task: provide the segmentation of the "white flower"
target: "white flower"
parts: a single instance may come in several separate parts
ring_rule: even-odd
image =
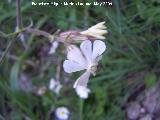
[[[87,99],[88,97],[89,91],[90,93],[90,89],[86,88],[88,87],[81,86],[77,86],[76,88],[76,92],[79,97],[83,99]]]
[[[68,73],[70,73],[78,71],[85,70],[86,68],[86,72],[81,75],[76,81],[73,87],[76,88],[78,86],[82,86],[86,87],[91,73],[94,75],[97,73],[95,73],[97,68],[98,62],[101,58],[102,53],[106,50],[106,46],[104,42],[99,40],[95,40],[92,45],[91,41],[87,40],[85,41],[83,41],[80,46],[80,49],[73,45],[70,46],[69,49],[67,56],[68,60],[65,60],[63,64],[64,71]]]
[[[60,107],[56,109],[55,114],[58,120],[67,120],[69,117],[69,110],[65,107]]]
[[[59,44],[57,41],[53,41],[55,42],[52,42],[52,45],[49,51],[49,54],[54,54],[55,53],[57,48],[58,48]]]
[[[105,24],[104,26],[105,22],[101,22],[97,24],[89,28],[87,28],[89,29],[81,32],[80,31],[81,34],[90,36],[94,37],[98,39],[105,39],[105,37],[103,35],[107,33],[108,33],[106,29],[106,28]]]
[[[60,90],[62,87],[62,86],[59,81],[54,79],[55,78],[52,78],[49,83],[49,90],[53,91],[57,94],[59,94]]]

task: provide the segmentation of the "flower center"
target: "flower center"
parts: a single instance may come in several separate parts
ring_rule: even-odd
[[[96,75],[97,65],[98,64],[91,64],[89,65],[87,70],[88,70],[94,75]]]
[[[65,114],[65,112],[62,111],[61,114],[63,117]]]

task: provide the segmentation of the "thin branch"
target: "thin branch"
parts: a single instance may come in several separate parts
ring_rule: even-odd
[[[27,28],[26,30],[27,32],[36,34],[38,36],[43,36],[47,38],[50,36],[51,36],[51,34],[47,32],[33,28]]]
[[[20,0],[16,0],[16,19],[18,31],[20,30],[21,27],[22,29],[21,13],[21,11]],[[12,39],[11,40],[7,46],[6,50],[5,50],[0,58],[0,66],[4,60],[4,59],[8,52],[11,48],[13,44],[16,40],[15,38],[17,37],[14,38]],[[18,35],[16,34],[15,34],[16,36]]]
[[[8,52],[11,48],[13,44],[16,40],[14,37],[12,40],[11,38],[11,40],[7,46],[7,47],[3,53],[0,58],[0,65],[3,63],[4,59]]]
[[[57,32],[53,34],[51,34],[47,32],[34,28],[27,27],[25,30],[26,32],[31,33],[32,33],[38,36],[42,36],[47,38],[52,42],[54,41],[52,40],[57,40],[59,42],[65,43],[64,40],[59,39],[59,37],[55,35],[59,32]]]
[[[19,60],[19,57],[15,56],[16,55],[7,54],[6,57],[15,61]],[[24,63],[33,67],[36,67],[36,65],[33,61],[29,60],[25,60]],[[3,55],[3,52],[0,52],[0,56]]]

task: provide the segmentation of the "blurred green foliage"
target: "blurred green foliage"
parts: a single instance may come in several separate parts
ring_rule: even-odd
[[[91,92],[89,98],[84,101],[83,114],[84,120],[125,120],[125,112],[122,108],[123,104],[132,91],[134,91],[136,85],[143,81],[149,87],[155,84],[159,77],[160,73],[160,12],[160,4],[159,0],[133,0],[135,1],[127,0],[112,0],[113,4],[112,6],[57,6],[59,7],[51,6],[31,6],[31,0],[22,0],[22,6],[23,26],[27,26],[29,23],[29,19],[32,19],[35,27],[53,34],[58,29],[63,31],[73,29],[84,29],[104,20],[109,32],[106,36],[106,40],[105,41],[108,47],[108,51],[104,55],[102,60],[96,77],[92,77],[89,83],[89,88],[91,88]],[[56,76],[56,69],[57,65],[52,62],[58,60],[64,61],[65,56],[63,53],[63,45],[59,48],[56,54],[48,57],[45,50],[49,48],[49,41],[45,38],[26,34],[28,35],[26,43],[29,49],[24,49],[24,47],[19,39],[15,42],[4,62],[0,67],[0,119],[17,120],[22,120],[22,118],[28,117],[34,120],[51,120],[55,118],[53,113],[56,107],[61,106],[67,106],[71,113],[70,118],[72,120],[78,120],[79,116],[79,99],[72,87],[73,83],[80,74],[70,76],[65,74],[62,69],[61,83],[64,85],[59,96],[57,96],[52,92],[47,90],[45,94],[41,96],[36,95],[35,92],[31,92],[42,86],[48,86],[49,79]],[[6,34],[14,32],[16,25],[16,11],[15,0],[9,2],[6,0],[1,0],[0,5],[0,31],[6,33]],[[22,73],[27,75],[28,79],[34,87],[31,89],[21,90],[18,81]],[[2,52],[6,47],[10,40],[11,39],[5,39],[0,35],[0,52]],[[36,67],[26,64],[25,60],[30,60],[36,63]],[[8,55],[16,56],[16,60],[14,60]],[[69,81],[65,79],[69,77]]]

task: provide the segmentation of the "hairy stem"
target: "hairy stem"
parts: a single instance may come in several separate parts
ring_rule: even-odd
[[[20,0],[16,0],[16,21],[18,30],[22,28],[22,20],[21,9],[21,5],[20,7],[21,1]]]

